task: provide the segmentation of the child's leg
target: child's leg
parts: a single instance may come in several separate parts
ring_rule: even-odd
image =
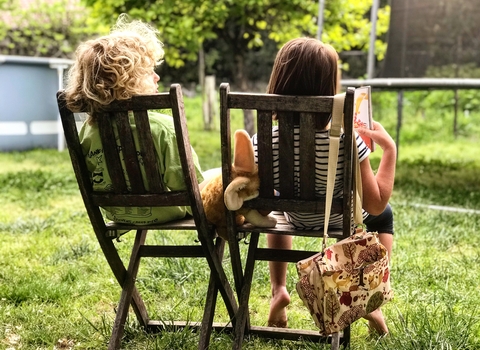
[[[388,253],[389,261],[391,261],[392,248],[393,244],[393,214],[390,205],[388,205],[384,212],[378,216],[369,216],[365,221],[368,231],[379,232],[378,237],[381,244],[384,245]],[[377,309],[363,318],[368,319],[370,329],[377,331],[380,335],[387,334],[388,330],[381,308]]]
[[[270,261],[269,264],[271,287],[272,297],[270,303],[270,310],[268,320],[268,326],[287,328],[287,317],[286,308],[290,302],[290,296],[286,287],[286,283],[287,263]],[[292,249],[292,237],[283,235],[267,234],[267,244],[269,248],[282,249]]]
[[[386,248],[388,253],[389,261],[391,261],[392,252],[393,240],[393,234],[389,233],[379,233],[378,236],[380,243]]]

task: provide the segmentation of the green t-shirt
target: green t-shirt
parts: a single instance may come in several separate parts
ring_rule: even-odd
[[[181,164],[176,141],[176,136],[172,117],[159,113],[149,112],[150,126],[156,151],[158,164],[166,186],[170,190],[184,190],[185,186]],[[84,123],[80,131],[79,136],[83,152],[86,158],[87,166],[92,175],[92,183],[94,191],[112,191],[112,182],[104,158],[104,153],[97,124],[91,125]],[[191,214],[191,207],[176,206],[172,207],[103,207],[106,218],[118,223],[143,224],[163,223],[172,220],[184,218],[187,213]],[[198,182],[204,181],[196,153],[192,148],[192,153]],[[135,131],[135,121],[131,115],[130,122],[134,131],[134,141],[138,146],[138,136]],[[120,145],[118,138],[116,143]]]

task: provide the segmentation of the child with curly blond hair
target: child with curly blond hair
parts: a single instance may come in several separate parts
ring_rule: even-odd
[[[112,182],[105,164],[103,149],[97,124],[101,109],[115,100],[126,100],[135,95],[157,93],[159,77],[154,70],[162,61],[164,54],[162,42],[158,38],[158,31],[149,25],[138,20],[130,21],[126,15],[121,15],[109,34],[83,43],[77,48],[75,61],[70,70],[65,95],[67,107],[73,111],[87,111],[88,117],[80,130],[79,137],[92,179],[94,190],[101,191],[112,191]],[[149,112],[150,126],[157,154],[157,160],[167,188],[171,190],[184,190],[185,186],[176,140],[176,136],[172,117],[163,114]],[[140,224],[161,223],[185,217],[187,213],[191,214],[189,207],[174,206],[170,207],[134,208],[112,207],[105,208],[104,215],[110,220],[121,223]],[[197,155],[192,149],[198,181],[203,179]],[[132,114],[129,122],[134,125],[134,119]],[[134,138],[138,140],[138,135],[134,134]]]

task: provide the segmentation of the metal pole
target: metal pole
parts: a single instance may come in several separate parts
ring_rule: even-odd
[[[400,72],[400,77],[405,77],[405,71],[406,63],[407,51],[406,53],[407,47],[407,41],[409,36],[408,29],[408,25],[409,4],[409,0],[405,0],[403,13],[402,16],[403,25],[402,38],[401,44],[402,46],[401,51]]]
[[[57,131],[58,135],[57,142],[57,147],[58,151],[63,151],[65,148],[65,144],[64,133],[60,117],[60,113],[57,116]],[[69,66],[65,64],[58,64],[52,63],[51,62],[50,67],[57,70],[58,80],[58,88],[59,90],[63,89],[64,85],[63,78],[64,72]]]
[[[402,125],[403,113],[403,90],[398,90],[397,97],[397,117],[396,138],[397,158],[398,160],[399,154],[400,138],[400,134]]]
[[[370,42],[368,55],[367,68],[367,78],[371,80],[374,76],[375,51],[376,31],[377,15],[379,4],[379,0],[373,0],[371,11],[371,21]]]
[[[323,28],[323,19],[324,5],[324,1],[326,0],[319,0],[318,18],[317,25],[318,23],[317,34],[317,39],[321,41],[321,39]]]
[[[459,93],[458,89],[455,89],[454,92],[454,111],[453,134],[455,139],[457,139],[458,135],[458,117],[459,97]]]

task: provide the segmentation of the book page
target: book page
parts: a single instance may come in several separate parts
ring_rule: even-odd
[[[363,86],[355,89],[354,100],[354,128],[361,126],[371,129],[373,128],[372,119],[371,96],[371,86]],[[375,149],[373,141],[369,137],[361,136],[364,141],[372,152]]]

